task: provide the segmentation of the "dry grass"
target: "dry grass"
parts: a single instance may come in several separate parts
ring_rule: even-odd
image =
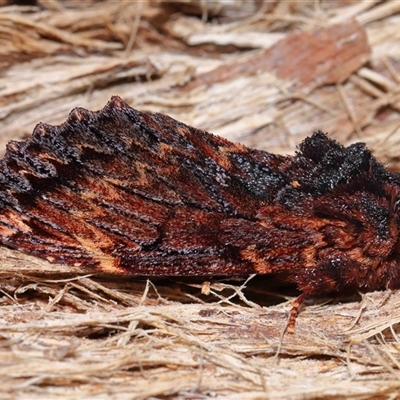
[[[0,6],[0,88],[1,150],[10,139],[28,136],[37,122],[61,123],[75,105],[98,110],[115,93],[136,108],[164,112],[189,124],[268,151],[292,152],[302,138],[318,128],[346,143],[362,140],[393,169],[400,170],[400,51],[400,2],[297,2],[217,1],[65,2],[41,0],[38,7]],[[204,399],[263,399],[396,398],[400,385],[400,345],[398,325],[400,321],[400,293],[379,292],[348,299],[313,299],[301,312],[295,334],[282,336],[292,298],[270,294],[274,287],[265,279],[211,282],[210,296],[201,295],[202,281],[143,280],[87,274],[87,271],[54,265],[0,247],[1,275],[0,373],[2,377],[1,399],[111,399]]]

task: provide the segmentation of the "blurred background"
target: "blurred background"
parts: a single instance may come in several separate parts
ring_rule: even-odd
[[[39,121],[54,124],[62,123],[73,106],[80,106],[94,110],[102,108],[112,94],[117,94],[137,109],[163,112],[188,124],[267,151],[289,153],[306,136],[318,128],[345,143],[364,140],[384,162],[390,162],[391,168],[399,169],[399,107],[400,1],[264,1],[258,0],[116,1],[0,0],[0,78],[0,152],[11,138],[27,137]]]

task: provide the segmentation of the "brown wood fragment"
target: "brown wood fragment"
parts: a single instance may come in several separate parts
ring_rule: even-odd
[[[202,85],[208,86],[217,83],[237,79],[238,76],[255,74],[258,70],[269,71],[281,79],[293,81],[293,89],[302,89],[308,92],[315,88],[323,85],[343,82],[352,73],[362,66],[370,57],[370,49],[364,29],[355,21],[339,24],[287,36],[270,48],[250,59],[236,65],[226,64],[200,76],[185,86],[186,91]]]

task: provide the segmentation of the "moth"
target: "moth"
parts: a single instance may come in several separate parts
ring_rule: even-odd
[[[164,115],[136,111],[115,95],[101,111],[93,112],[78,107],[72,110],[66,122],[59,126],[38,123],[31,138],[21,142],[11,141],[0,164],[0,240],[4,245],[53,262],[96,269],[109,273],[149,276],[234,276],[253,274],[270,274],[285,282],[294,283],[301,294],[293,304],[289,324],[293,327],[299,305],[307,296],[400,287],[400,175],[389,171],[373,157],[364,144],[358,143],[344,147],[320,131],[302,141],[294,156],[283,156],[245,147],[184,124]]]

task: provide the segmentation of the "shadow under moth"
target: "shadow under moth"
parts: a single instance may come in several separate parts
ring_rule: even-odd
[[[295,156],[283,156],[245,147],[184,124],[164,115],[136,111],[116,96],[98,113],[76,107],[60,127],[39,123],[30,138],[22,142],[11,141],[0,164],[0,241],[6,246],[58,263],[93,268],[109,273],[149,276],[234,276],[253,274],[272,274],[284,282],[294,283],[302,294],[294,301],[288,327],[293,329],[299,306],[306,296],[400,287],[399,227],[400,223],[400,174],[392,173],[376,160],[361,142],[345,148],[319,131],[302,141]]]

